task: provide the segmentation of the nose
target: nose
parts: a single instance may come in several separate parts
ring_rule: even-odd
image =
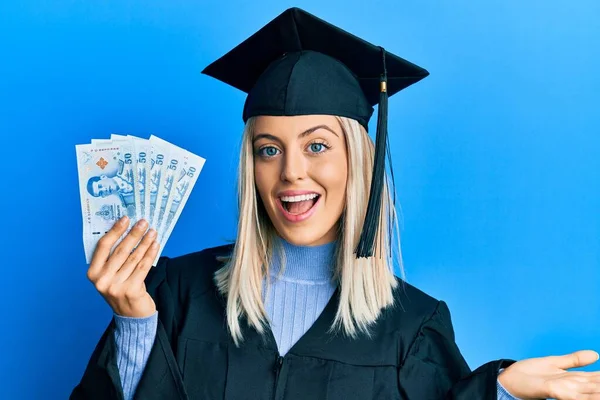
[[[293,182],[302,179],[306,178],[306,161],[300,151],[289,151],[284,154],[281,176],[282,181]]]

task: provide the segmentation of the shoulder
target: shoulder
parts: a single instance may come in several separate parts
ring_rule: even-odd
[[[429,317],[439,305],[440,300],[427,293],[413,285],[397,277],[397,286],[394,290],[394,299],[396,312],[404,313],[408,313],[415,316]]]
[[[209,248],[195,252],[175,257],[161,257],[156,266],[152,268],[147,279],[148,290],[151,291],[161,284],[166,284],[170,287],[171,291],[175,291],[181,294],[201,293],[213,289],[215,286],[213,278],[215,272],[224,265],[223,257],[229,256],[233,248],[233,244],[228,244]]]
[[[433,318],[439,315],[440,311],[446,309],[445,303],[424,292],[420,289],[397,277],[397,286],[394,290],[394,304],[383,311],[382,316],[386,326],[386,330],[401,330],[407,332],[416,332],[420,330],[423,325]]]

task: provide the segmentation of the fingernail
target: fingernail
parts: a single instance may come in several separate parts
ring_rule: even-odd
[[[150,238],[152,238],[156,236],[156,230],[152,229],[150,229],[148,233],[147,233]]]
[[[126,224],[128,220],[128,216],[123,216],[119,222],[123,225],[125,225]]]
[[[159,244],[157,241],[154,241],[152,245],[152,248],[153,250],[158,248]]]
[[[139,221],[138,220],[137,227],[141,229],[145,229],[147,225],[147,222],[143,219]]]

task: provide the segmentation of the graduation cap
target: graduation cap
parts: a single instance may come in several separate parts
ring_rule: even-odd
[[[284,116],[319,114],[342,116],[355,119],[368,131],[368,123],[377,103],[378,115],[373,173],[366,215],[356,253],[356,257],[369,257],[373,255],[374,243],[377,233],[385,175],[385,160],[389,153],[387,134],[387,101],[389,97],[429,75],[428,71],[385,50],[347,32],[299,8],[289,8],[254,34],[207,67],[201,72],[248,93],[243,110],[243,120],[259,115]]]

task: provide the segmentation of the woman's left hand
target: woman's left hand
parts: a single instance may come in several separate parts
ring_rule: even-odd
[[[498,378],[501,384],[514,396],[523,400],[553,398],[561,400],[600,400],[600,372],[590,372],[578,371],[568,372],[567,369],[580,367],[592,364],[598,360],[599,356],[595,351],[583,350],[571,354],[560,356],[552,356],[527,359],[514,363],[499,374]]]

